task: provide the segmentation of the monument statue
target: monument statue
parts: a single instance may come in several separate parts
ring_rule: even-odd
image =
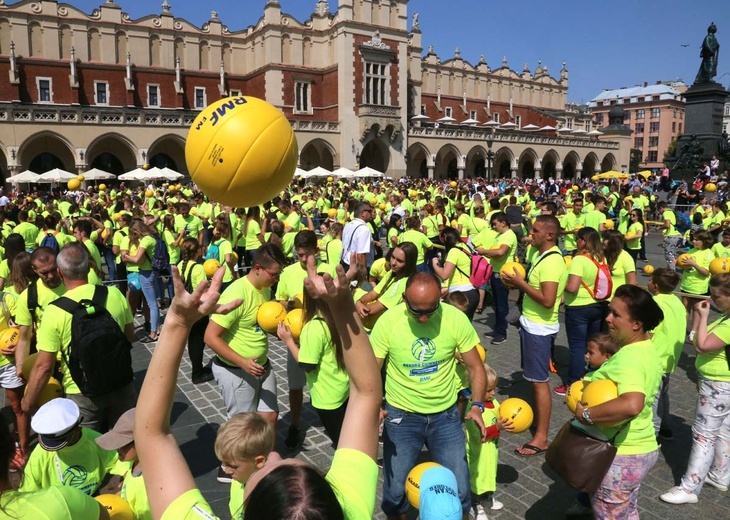
[[[414,12],[412,16],[412,29],[420,29],[419,22],[419,14],[418,12]]]
[[[703,60],[695,80],[694,84],[711,83],[713,79],[717,74],[717,67],[720,47],[715,35],[717,28],[714,22],[707,28],[707,34],[702,43],[700,56]]]

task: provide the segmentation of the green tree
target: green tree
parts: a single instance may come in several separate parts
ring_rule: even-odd
[[[629,171],[630,172],[634,173],[639,171],[640,165],[643,161],[642,152],[640,149],[633,148],[630,150]]]

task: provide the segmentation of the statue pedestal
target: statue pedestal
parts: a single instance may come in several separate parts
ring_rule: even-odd
[[[722,132],[723,112],[725,103],[729,94],[720,83],[712,82],[692,86],[682,95],[685,99],[685,114],[684,135],[696,134],[699,140],[703,134],[711,135],[715,137],[720,136]]]

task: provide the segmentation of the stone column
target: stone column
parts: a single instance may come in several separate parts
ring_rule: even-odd
[[[539,179],[541,176],[541,170],[543,170],[539,167],[535,167],[534,170],[534,179]]]
[[[458,170],[458,179],[463,179],[464,177],[464,167],[459,167]]]
[[[435,167],[433,166],[429,166],[427,167],[428,171],[428,179],[433,180],[434,178],[434,171]]]
[[[562,166],[560,167],[556,167],[556,179],[562,179],[562,174],[563,170]]]
[[[513,179],[517,177],[517,170],[516,168],[512,168],[510,171],[510,177]]]
[[[582,175],[582,169],[578,168],[576,168],[575,173],[575,177],[576,179],[580,179]]]

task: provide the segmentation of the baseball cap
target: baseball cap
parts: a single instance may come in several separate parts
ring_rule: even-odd
[[[39,444],[48,451],[58,451],[67,445],[71,437],[71,434],[80,423],[81,421],[80,411],[76,403],[69,399],[63,398],[56,398],[41,406],[31,420],[31,426],[34,431],[39,434]]]
[[[456,478],[453,472],[444,466],[438,466],[427,469],[422,475],[420,482],[420,497],[419,501],[420,519],[425,520],[461,520],[463,515]]]
[[[113,451],[123,447],[133,442],[134,438],[133,434],[135,415],[135,408],[132,408],[120,416],[113,428],[106,433],[96,438],[95,442],[102,448],[109,451]]]

